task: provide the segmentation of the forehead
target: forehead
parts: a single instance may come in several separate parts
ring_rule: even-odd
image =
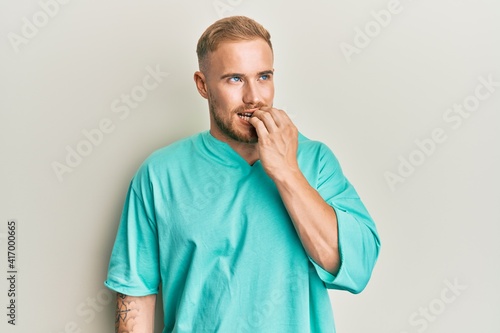
[[[257,72],[265,70],[269,70],[273,68],[273,53],[267,42],[262,39],[254,39],[256,40],[228,42],[222,42],[215,51],[209,54],[207,58],[210,72],[231,72],[246,73]]]

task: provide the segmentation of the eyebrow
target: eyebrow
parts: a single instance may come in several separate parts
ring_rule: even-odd
[[[221,80],[224,79],[232,77],[246,77],[246,75],[245,74],[237,73],[227,73],[229,74],[225,74],[220,77]],[[271,74],[272,75],[274,74],[274,70],[266,70],[257,73],[258,76],[267,75]]]

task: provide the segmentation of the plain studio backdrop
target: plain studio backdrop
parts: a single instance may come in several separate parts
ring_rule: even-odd
[[[248,0],[158,1],[118,1],[92,2],[59,0],[1,1],[0,10],[0,147],[1,151],[0,232],[0,328],[1,332],[88,333],[114,331],[114,295],[102,286],[129,181],[142,161],[154,150],[209,127],[207,102],[198,95],[191,77],[197,68],[195,49],[199,36],[213,21],[228,15],[248,15],[270,30],[275,50],[275,106],[286,110],[304,135],[327,143],[337,156],[347,177],[355,186],[378,226],[382,242],[381,255],[367,289],[359,295],[330,290],[338,333],[500,332],[498,276],[500,272],[499,153],[500,112],[500,4],[494,0],[438,1],[421,0],[335,1],[252,1]],[[16,220],[16,326],[9,324],[7,225],[10,220]]]

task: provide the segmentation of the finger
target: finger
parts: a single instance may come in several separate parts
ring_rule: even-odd
[[[256,118],[263,122],[269,133],[275,132],[278,128],[278,126],[271,112],[272,110],[269,111],[257,110],[253,113],[252,118]]]
[[[290,118],[286,112],[285,110],[273,108],[270,112],[278,127],[283,127],[288,125],[293,124]]]
[[[250,124],[253,125],[256,130],[258,137],[261,138],[269,135],[269,133],[267,128],[265,125],[259,118],[255,117],[252,116],[249,120]]]
[[[272,106],[263,106],[258,109],[260,110],[270,112],[273,108]]]

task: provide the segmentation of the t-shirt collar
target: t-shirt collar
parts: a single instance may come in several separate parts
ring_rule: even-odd
[[[211,134],[209,130],[207,130],[203,132],[202,131],[201,136],[208,156],[213,159],[217,162],[224,165],[232,167],[240,167],[251,168],[251,166],[227,143],[220,140],[216,138]]]

